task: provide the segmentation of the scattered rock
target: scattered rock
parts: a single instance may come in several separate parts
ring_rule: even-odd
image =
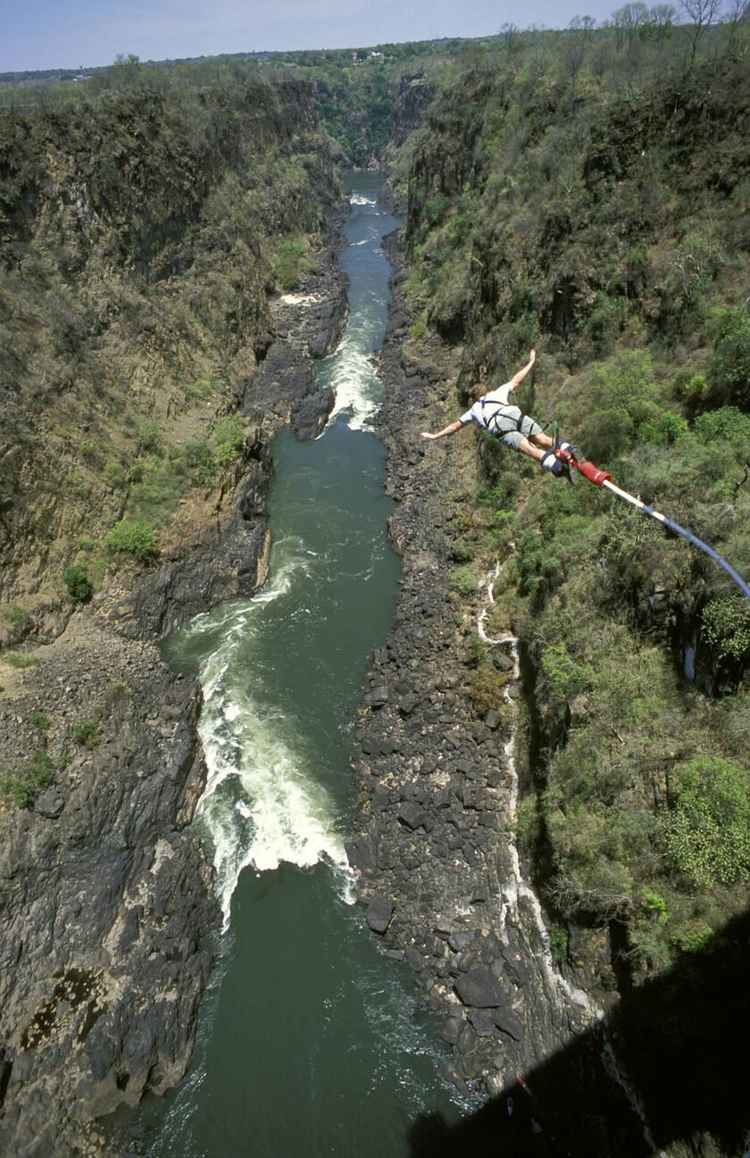
[[[502,982],[486,967],[481,966],[470,970],[457,978],[455,985],[456,991],[463,1004],[476,1008],[489,1008],[496,1007],[502,1004],[506,998]]]
[[[371,690],[364,698],[364,702],[369,706],[378,708],[383,706],[388,703],[389,696],[387,688],[383,685],[379,685]]]
[[[65,800],[62,792],[58,786],[52,785],[38,796],[34,802],[34,811],[41,816],[51,819],[55,819],[61,815],[65,804]]]
[[[394,906],[390,901],[382,897],[375,897],[369,904],[366,915],[366,920],[370,929],[379,934],[384,934],[390,924],[394,911]]]
[[[411,830],[415,830],[424,825],[426,818],[426,812],[416,801],[405,801],[398,810],[398,819]]]

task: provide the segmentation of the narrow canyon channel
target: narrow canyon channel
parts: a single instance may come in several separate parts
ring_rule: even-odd
[[[319,364],[320,386],[333,386],[337,401],[325,433],[314,442],[298,442],[286,431],[277,438],[270,515],[273,543],[269,580],[259,594],[200,616],[167,644],[170,660],[179,671],[200,672],[205,701],[200,728],[210,774],[198,815],[214,848],[217,882],[225,920],[223,957],[204,1005],[193,1067],[182,1086],[163,1101],[152,1101],[135,1115],[135,1151],[157,1158],[270,1158],[325,1155],[389,1158],[409,1154],[408,1129],[418,1115],[438,1110],[453,1119],[460,1111],[440,1073],[440,1046],[428,1015],[418,1009],[409,968],[382,955],[353,902],[354,886],[344,847],[357,789],[349,762],[350,734],[370,651],[385,641],[395,606],[400,564],[385,535],[390,503],[383,493],[384,449],[369,428],[381,392],[374,356],[381,345],[387,319],[390,268],[380,242],[397,223],[377,202],[381,178],[362,174],[350,177],[350,209],[340,261],[349,279],[349,317],[338,350]]]

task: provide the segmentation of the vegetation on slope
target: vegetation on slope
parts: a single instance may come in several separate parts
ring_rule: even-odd
[[[0,396],[4,413],[0,443],[0,533],[4,558],[2,594],[22,604],[43,590],[62,593],[65,567],[78,566],[95,585],[109,561],[124,553],[145,560],[158,551],[158,526],[168,519],[182,494],[192,486],[209,487],[241,450],[245,431],[239,419],[219,416],[235,407],[235,392],[269,345],[268,294],[276,286],[289,289],[304,272],[331,206],[339,195],[335,149],[320,127],[312,86],[290,78],[276,85],[223,71],[213,83],[175,88],[149,72],[93,90],[76,90],[75,100],[0,112]]]
[[[514,36],[496,52],[477,56],[437,100],[398,178],[408,190],[409,292],[416,316],[415,335],[431,328],[463,350],[462,403],[476,381],[506,381],[532,344],[540,351],[535,382],[520,401],[529,412],[551,420],[626,487],[697,530],[750,576],[750,489],[747,466],[750,429],[750,316],[746,299],[750,268],[750,76],[746,27],[733,22],[714,30],[665,26],[658,10],[630,4],[599,34],[580,21],[566,33]],[[614,923],[627,928],[627,959],[620,962],[635,978],[666,967],[681,950],[698,950],[747,899],[750,839],[750,611],[720,569],[582,481],[575,487],[553,482],[491,441],[479,440],[486,482],[478,501],[485,529],[469,528],[461,549],[459,579],[483,554],[512,552],[512,582],[500,609],[519,629],[535,675],[538,794],[524,805],[524,830],[546,869],[546,900],[562,927]]]
[[[381,45],[374,48],[276,53],[238,54],[180,61],[142,62],[135,56],[122,56],[111,66],[78,72],[0,74],[0,108],[58,110],[79,105],[101,95],[144,89],[161,95],[183,93],[192,102],[196,91],[207,88],[236,89],[237,85],[267,83],[284,86],[288,81],[303,81],[314,94],[322,126],[339,145],[348,163],[361,168],[380,160],[392,142],[401,143],[418,118],[442,77],[449,75],[454,60],[465,55],[467,42],[456,40]]]

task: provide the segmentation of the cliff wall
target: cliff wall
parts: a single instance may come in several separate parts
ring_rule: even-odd
[[[333,256],[340,193],[331,145],[320,131],[308,87],[241,84],[176,97],[142,87],[64,111],[2,121],[2,352],[4,520],[0,732],[4,760],[0,776],[0,959],[0,1148],[3,1153],[46,1156],[108,1151],[95,1119],[176,1084],[189,1064],[199,1004],[215,956],[218,919],[209,856],[191,823],[206,772],[196,730],[201,697],[196,681],[170,672],[157,649],[159,639],[194,614],[225,598],[252,592],[265,578],[269,542],[264,518],[273,432],[288,421],[302,438],[319,432],[332,399],[314,392],[312,361],[336,343],[343,319],[343,286]]]
[[[431,1000],[444,1012],[458,1078],[487,1091],[512,1088],[512,1075],[576,1040],[588,1043],[569,1074],[551,1065],[563,1104],[584,1084],[589,1092],[578,1135],[570,1120],[549,1124],[582,1153],[649,1153],[649,1128],[678,1154],[729,1152],[748,1124],[738,1109],[718,1126],[705,1090],[696,1092],[689,1124],[646,1088],[653,1117],[643,1125],[628,1072],[617,1072],[611,1042],[581,1030],[581,1019],[616,1025],[621,997],[631,1012],[675,976],[700,977],[702,964],[741,953],[749,865],[743,852],[748,832],[748,609],[717,569],[588,486],[557,482],[493,441],[466,432],[438,445],[419,443],[419,430],[442,428],[465,408],[471,395],[507,380],[536,346],[536,372],[519,393],[521,407],[574,441],[622,484],[706,537],[749,574],[745,456],[748,248],[744,194],[750,156],[735,128],[748,114],[746,56],[726,51],[720,83],[711,65],[691,65],[650,44],[649,67],[633,65],[605,35],[583,46],[588,67],[571,71],[570,39],[521,38],[515,49],[478,59],[440,93],[395,171],[408,202],[398,309],[385,361],[391,486],[402,503],[393,521],[395,542],[406,552],[404,588],[395,635],[374,659],[361,736],[362,811],[355,848],[373,928],[414,965]],[[687,1048],[690,996],[680,1016],[653,1025],[666,1063]],[[546,937],[537,926],[530,885],[545,905]],[[521,682],[507,649],[519,643]],[[630,1032],[629,1066],[641,1061]],[[562,1108],[553,1095],[545,1110],[554,1116]],[[718,816],[731,817],[729,844]],[[519,888],[512,846],[521,851]]]

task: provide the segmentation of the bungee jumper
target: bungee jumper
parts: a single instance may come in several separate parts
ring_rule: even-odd
[[[542,427],[532,418],[523,414],[519,407],[509,403],[509,395],[526,377],[535,363],[536,353],[532,348],[528,363],[503,385],[480,396],[470,409],[458,419],[436,433],[423,432],[421,437],[427,440],[435,440],[458,431],[472,422],[501,440],[513,449],[539,462],[542,469],[558,477],[570,475],[567,463],[559,457],[559,450],[576,450],[569,442],[558,442],[544,433]]]
[[[703,552],[720,565],[746,597],[750,599],[750,586],[738,572],[712,547],[686,528],[615,484],[610,473],[581,457],[577,449],[572,443],[548,436],[534,419],[522,414],[520,408],[509,403],[509,395],[527,376],[536,361],[535,350],[531,349],[528,363],[503,385],[480,396],[470,409],[458,419],[436,433],[422,432],[421,437],[428,440],[434,440],[457,432],[472,422],[514,449],[538,461],[542,469],[558,477],[565,477],[572,482],[574,470],[597,486],[605,489],[647,515]]]

